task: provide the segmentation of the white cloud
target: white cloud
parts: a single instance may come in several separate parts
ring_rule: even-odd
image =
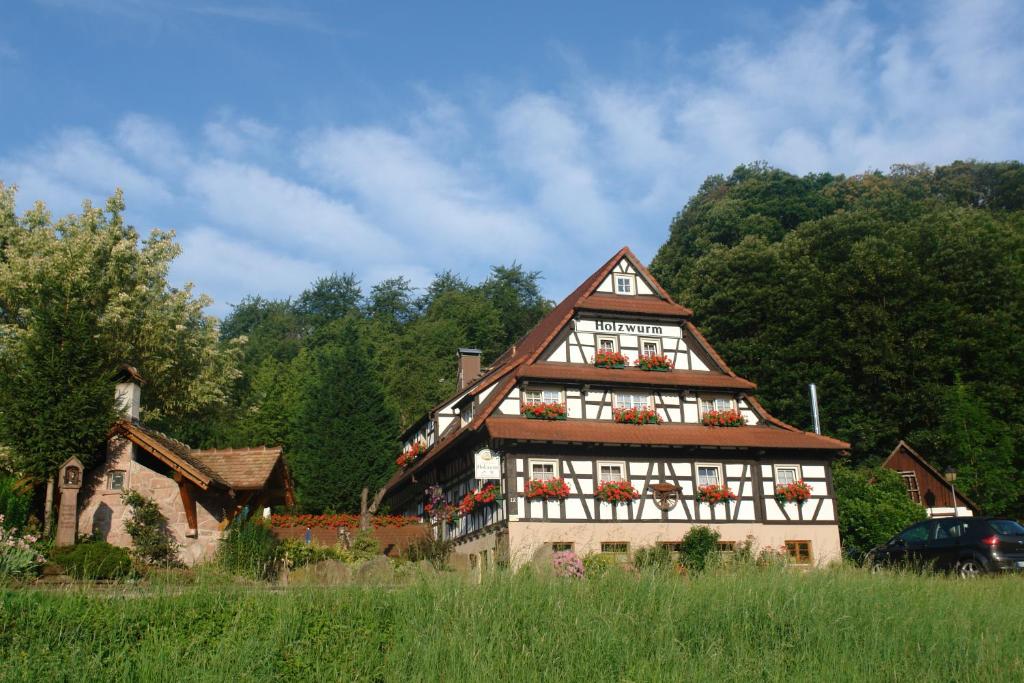
[[[266,151],[275,141],[279,132],[273,127],[267,125],[253,118],[244,117],[238,118],[232,118],[228,113],[222,113],[218,120],[207,122],[203,128],[204,136],[207,143],[218,153],[231,157],[237,157],[249,152],[257,152]]]

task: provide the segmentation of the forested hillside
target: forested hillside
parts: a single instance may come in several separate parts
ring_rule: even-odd
[[[270,300],[252,296],[242,301],[222,323],[221,334],[225,344],[244,340],[241,375],[226,406],[198,418],[165,423],[166,430],[194,444],[213,446],[282,444],[296,484],[299,504],[307,511],[356,511],[362,486],[378,487],[393,473],[398,431],[456,389],[456,349],[462,345],[482,349],[485,362],[493,359],[529,329],[552,305],[539,293],[539,275],[516,265],[494,267],[489,278],[474,286],[451,272],[440,273],[421,295],[403,278],[384,281],[364,292],[353,275],[336,275],[318,280],[293,300]]]
[[[895,166],[891,172],[845,177],[825,174],[800,177],[760,165],[738,167],[729,177],[711,176],[671,223],[670,235],[652,263],[652,271],[675,297],[695,310],[695,321],[735,371],[757,381],[762,402],[780,418],[806,429],[811,425],[807,384],[819,384],[823,431],[851,441],[856,462],[878,462],[905,436],[938,466],[956,465],[965,490],[989,513],[1023,512],[1020,470],[1024,467],[1024,413],[1020,389],[1024,376],[1024,167],[1019,163],[957,163],[942,167]]]

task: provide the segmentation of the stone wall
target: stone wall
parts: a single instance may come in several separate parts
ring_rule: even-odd
[[[131,548],[131,539],[123,525],[129,514],[129,509],[121,500],[121,491],[107,490],[107,474],[113,470],[125,470],[124,488],[137,491],[144,496],[155,500],[168,521],[168,527],[179,546],[179,559],[189,566],[214,557],[221,534],[221,522],[224,518],[224,511],[232,503],[226,494],[197,491],[196,499],[198,538],[187,537],[188,526],[177,483],[165,471],[158,471],[162,466],[154,462],[152,468],[145,463],[133,458],[134,447],[127,439],[117,436],[108,442],[106,461],[88,473],[79,497],[78,530],[80,535],[97,534],[112,544]]]

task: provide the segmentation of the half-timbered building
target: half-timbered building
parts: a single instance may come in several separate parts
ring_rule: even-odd
[[[492,561],[526,562],[541,548],[628,553],[644,545],[676,544],[693,525],[708,525],[719,531],[724,547],[752,536],[758,546],[786,547],[796,561],[818,564],[841,556],[830,463],[849,446],[836,439],[801,431],[772,417],[754,397],[755,384],[733,372],[695,327],[690,310],[672,299],[628,248],[623,248],[560,303],[514,346],[481,370],[479,351],[459,349],[459,390],[404,432],[400,471],[388,482],[385,499],[393,511],[421,515],[435,522],[439,533],[454,540],[457,552],[475,555],[484,567]]]

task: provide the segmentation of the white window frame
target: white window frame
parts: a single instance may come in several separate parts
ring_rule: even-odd
[[[628,392],[613,392],[613,408],[626,408],[626,409],[639,407],[650,408],[654,408],[653,396],[651,394],[647,394]],[[633,397],[644,395],[646,396],[646,403],[642,406],[637,406],[633,404],[632,399]],[[621,405],[620,396],[630,396],[631,398],[629,405]]]
[[[614,294],[625,296],[633,296],[637,294],[636,279],[636,275],[629,273],[613,273],[613,279],[612,286]],[[620,291],[619,286],[620,280],[624,280],[628,283],[629,291],[627,292]]]
[[[701,468],[712,468],[716,470],[718,474],[718,479],[717,484],[723,487],[726,483],[724,476],[724,468],[722,464],[714,463],[697,463],[694,470],[696,483],[697,487],[708,485],[701,483],[701,476],[700,472]]]
[[[106,490],[111,491],[123,491],[127,480],[127,470],[111,470],[107,472],[106,483]],[[121,488],[116,488],[113,487],[114,474],[121,474]]]
[[[622,472],[622,477],[618,479],[609,479],[606,481],[630,481],[627,463],[623,461],[598,461],[596,464],[596,470],[595,474],[597,487],[604,482],[601,477],[601,468],[604,466],[620,467]]]
[[[526,394],[532,392],[536,392],[540,393],[540,399],[537,403],[557,403],[564,404],[565,402],[563,389],[555,387],[541,387],[532,386],[521,389],[521,401],[522,405],[535,405],[535,403],[531,403]],[[545,394],[553,392],[557,394],[556,398],[551,401],[546,400]]]
[[[538,478],[534,476],[534,465],[549,464],[553,466],[553,472],[550,479],[555,479],[559,478],[559,464],[557,459],[543,458],[532,458],[528,460],[527,469],[527,480],[534,480]]]
[[[792,470],[794,473],[794,482],[802,480],[801,473],[801,469],[799,465],[789,464],[776,464],[774,467],[774,480],[777,485],[782,485],[786,483],[781,480],[779,472],[783,470]]]
[[[734,410],[738,411],[737,403],[735,398],[730,396],[717,395],[715,396],[705,396],[707,395],[698,397],[699,414],[701,418],[708,412],[713,410],[724,410],[722,409],[717,407],[717,402],[724,400],[729,402],[729,407],[724,409],[725,410]],[[713,402],[715,405],[710,408],[705,408],[705,401]]]
[[[601,342],[607,340],[612,341],[612,352],[619,352],[619,341],[617,336],[613,335],[595,335],[595,352],[602,350]]]
[[[640,356],[649,355],[645,353],[644,348],[645,343],[653,343],[655,347],[654,355],[662,355],[662,347],[661,340],[654,338],[640,338],[638,344],[638,352]]]

